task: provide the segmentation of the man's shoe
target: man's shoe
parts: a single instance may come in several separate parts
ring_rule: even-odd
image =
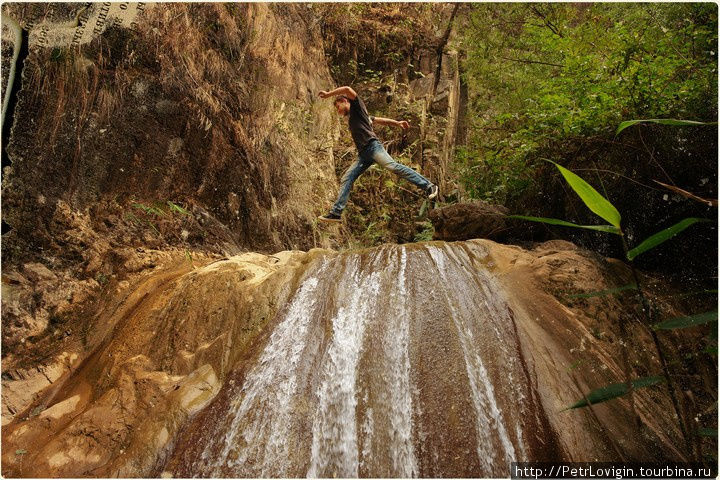
[[[333,213],[332,212],[325,215],[319,216],[318,219],[319,220],[323,222],[333,223],[337,223],[341,222],[341,216]]]
[[[428,199],[432,200],[433,199],[437,197],[439,190],[438,186],[434,184],[432,184],[429,189],[428,192]]]

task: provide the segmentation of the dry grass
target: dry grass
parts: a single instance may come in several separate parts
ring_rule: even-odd
[[[172,3],[146,10],[137,30],[110,29],[90,43],[72,48],[43,49],[32,52],[26,79],[27,95],[23,96],[24,132],[34,132],[16,136],[18,154],[33,161],[32,169],[22,171],[29,192],[59,175],[63,178],[42,192],[71,199],[78,208],[105,195],[160,195],[205,206],[245,244],[276,249],[282,245],[298,247],[308,241],[312,208],[327,201],[326,186],[335,184],[327,147],[318,154],[318,144],[329,139],[328,127],[335,126],[326,104],[320,104],[312,93],[330,84],[318,28],[307,34],[306,7],[251,4],[186,4]],[[278,131],[276,119],[281,105],[287,105],[289,129],[284,135]],[[183,141],[180,151],[168,156],[168,145],[178,137]],[[15,224],[30,224],[31,212],[23,210]],[[171,113],[161,113],[160,104],[173,104]],[[293,171],[303,171],[303,179],[292,178]],[[319,192],[325,193],[320,200],[309,198]]]
[[[63,131],[77,137],[76,154],[80,151],[80,136],[93,116],[100,124],[122,108],[128,89],[139,72],[136,64],[140,55],[159,65],[158,77],[164,89],[184,97],[184,103],[200,127],[206,130],[213,124],[233,125],[231,136],[241,144],[249,139],[238,119],[238,112],[246,111],[247,95],[238,79],[243,77],[247,34],[241,25],[245,7],[223,4],[166,4],[146,11],[147,21],[141,23],[141,31],[132,38],[126,31],[115,38],[107,33],[97,38],[90,45],[36,50],[31,53],[33,67],[26,70],[25,86],[30,93],[30,109],[38,111],[37,121],[41,123],[39,130],[48,136],[42,141],[55,152],[57,136]]]
[[[47,115],[40,115],[38,121],[44,123],[40,130],[50,132],[48,145],[54,149],[55,140],[59,129],[67,117],[74,118],[75,127],[79,128],[84,124],[95,101],[99,83],[99,73],[98,68],[93,62],[89,62],[69,48],[57,48],[50,50],[42,50],[34,53],[38,58],[32,63],[43,66],[31,70],[27,83],[28,91],[33,92],[32,102],[45,103],[53,110]]]
[[[230,9],[243,9],[247,7],[222,4],[193,5],[189,4],[166,4],[159,8],[152,9],[145,27],[145,37],[153,39],[163,74],[161,81],[169,91],[189,92],[191,99],[190,107],[198,113],[197,120],[204,127],[209,119],[219,116],[229,121],[235,116],[233,112],[242,111],[241,99],[229,93],[237,93],[237,80],[244,66],[245,54],[244,48],[247,35],[241,24],[242,12],[238,11],[233,15]]]

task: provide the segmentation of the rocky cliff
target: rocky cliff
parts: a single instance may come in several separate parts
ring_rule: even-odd
[[[17,56],[17,74],[8,111],[3,138],[3,341],[4,353],[51,334],[87,303],[94,304],[108,288],[153,265],[160,251],[179,250],[188,257],[207,253],[230,254],[252,249],[268,251],[336,245],[344,239],[342,231],[321,238],[313,229],[315,218],[329,204],[337,189],[332,143],[340,125],[328,104],[317,101],[316,92],[332,84],[319,30],[305,6],[252,4],[192,5],[98,4],[4,4],[2,14],[27,32],[17,41],[9,22],[3,22],[3,67],[9,67]]]
[[[419,224],[429,206],[416,193],[396,184],[391,174],[374,169],[357,183],[347,215],[349,228],[318,229],[315,218],[333,203],[341,173],[353,162],[356,153],[329,102],[318,99],[317,92],[358,75],[358,61],[372,72],[395,62],[382,55],[373,56],[371,48],[403,46],[410,60],[381,81],[372,74],[355,79],[372,112],[411,120],[413,127],[407,136],[380,131],[389,151],[444,186],[449,185],[447,163],[456,135],[459,72],[450,55],[442,64],[436,97],[432,96],[436,62],[434,29],[447,23],[443,8],[418,8],[416,12],[403,12],[395,6],[379,8],[380,19],[348,26],[353,6],[236,4],[215,5],[89,4],[5,4],[3,14],[3,66],[18,65],[6,120],[3,155],[3,266],[6,273],[4,348],[24,348],[24,340],[46,334],[108,289],[152,265],[159,251],[179,250],[189,257],[195,254],[230,255],[249,250],[269,253],[280,250],[412,241],[428,224]],[[36,267],[48,269],[42,289],[33,284]],[[354,31],[372,29],[375,36],[353,42]],[[11,22],[26,33],[17,41]],[[418,25],[416,31],[407,27],[408,17]]]
[[[245,248],[272,250],[315,246],[311,222],[335,194],[336,183],[331,145],[339,126],[328,105],[317,101],[316,92],[332,84],[318,28],[313,26],[307,9],[297,5],[231,4],[206,5],[175,4],[140,11],[131,27],[117,25],[111,16],[85,44],[63,44],[62,38],[46,46],[31,34],[29,53],[22,63],[22,81],[7,151],[12,165],[5,171],[3,187],[3,219],[13,230],[5,239],[7,257],[14,259],[52,248],[55,236],[52,227],[59,199],[78,211],[92,210],[93,220],[99,222],[114,214],[124,223],[123,212],[134,212],[132,202],[164,205],[168,200],[189,207],[195,206],[229,229],[232,242]],[[54,29],[79,15],[79,26],[88,21],[83,4],[22,5],[6,4],[4,13],[37,30]],[[189,236],[189,246],[203,244],[200,229]],[[102,4],[90,4],[89,9],[100,10]]]

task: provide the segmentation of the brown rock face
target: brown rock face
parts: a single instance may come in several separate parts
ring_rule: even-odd
[[[506,237],[509,230],[505,217],[508,212],[506,208],[481,201],[454,204],[433,210],[429,213],[429,218],[435,228],[434,239],[451,241],[481,238],[496,240],[501,240]]]
[[[686,458],[675,440],[680,434],[664,387],[636,390],[634,404],[641,421],[639,428],[625,399],[600,404],[589,410],[560,411],[590,390],[623,379],[622,349],[627,349],[634,378],[661,371],[647,330],[632,321],[628,337],[619,342],[619,317],[631,314],[616,297],[591,298],[579,305],[565,302],[568,294],[613,287],[631,276],[622,264],[608,263],[566,242],[549,242],[529,251],[484,240],[454,243],[434,242],[337,253],[332,251],[282,252],[273,256],[246,254],[218,261],[180,262],[138,278],[107,299],[104,307],[86,320],[99,330],[90,340],[90,350],[68,350],[57,360],[67,365],[50,374],[34,399],[21,399],[25,377],[3,378],[4,414],[2,470],[7,476],[216,476],[264,477],[287,476],[447,476],[464,477],[507,476],[510,460],[672,460]]]
[[[51,367],[42,367],[35,371],[16,370],[3,376],[3,424],[10,424],[3,432],[5,445],[18,445],[2,464],[20,475],[73,476],[82,471],[91,476],[110,476],[115,472],[123,476],[136,476],[149,471],[161,452],[166,449],[188,417],[195,415],[216,395],[226,376],[252,349],[253,342],[263,334],[265,325],[274,312],[276,302],[284,302],[302,265],[312,254],[285,252],[272,257],[249,254],[224,262],[199,261],[200,268],[187,261],[170,262],[156,274],[137,279],[129,289],[122,289],[93,323],[93,334],[87,339],[88,351],[77,344],[69,344]],[[20,449],[40,462],[27,471],[27,456],[14,454]]]
[[[339,126],[330,104],[317,98],[317,92],[332,85],[319,30],[307,27],[308,8],[298,5],[232,4],[213,5],[169,4],[149,7],[139,14],[130,28],[104,25],[92,41],[75,46],[44,46],[35,27],[30,36],[30,52],[24,62],[23,85],[15,111],[15,123],[6,149],[13,165],[3,173],[2,218],[14,229],[4,238],[3,262],[49,250],[54,243],[53,218],[59,199],[80,213],[102,202],[115,204],[112,212],[104,212],[104,218],[138,213],[132,207],[134,202],[151,205],[168,201],[199,206],[228,229],[237,244],[266,251],[315,246],[310,227],[316,216],[329,205],[337,190],[331,144]],[[45,19],[51,36],[56,29],[65,34],[74,15],[96,15],[103,5],[97,2],[86,9],[84,4],[66,6],[5,4],[2,11],[26,25]]]

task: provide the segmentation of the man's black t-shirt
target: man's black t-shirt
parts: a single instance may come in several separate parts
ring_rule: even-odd
[[[348,116],[349,126],[350,131],[355,144],[359,153],[365,148],[372,139],[378,139],[374,133],[372,127],[373,116],[369,116],[365,106],[358,95],[354,100],[350,100],[350,108]]]

